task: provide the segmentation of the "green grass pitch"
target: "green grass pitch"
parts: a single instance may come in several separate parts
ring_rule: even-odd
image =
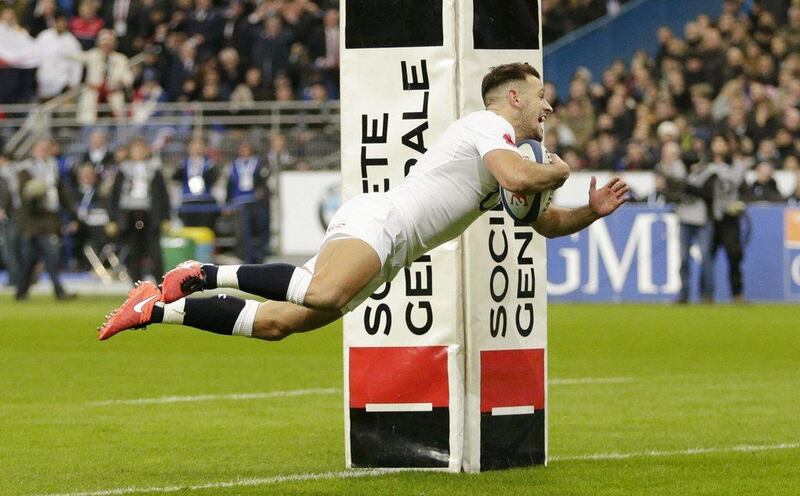
[[[100,344],[94,336],[101,317],[121,300],[84,298],[66,305],[41,297],[20,305],[0,296],[0,494],[90,493],[107,490],[106,494],[211,494],[484,495],[540,494],[553,495],[731,495],[800,494],[800,306],[759,306],[550,305],[549,371],[552,384],[549,391],[550,466],[479,474],[405,473],[343,479],[335,475],[325,479],[289,480],[284,476],[343,471],[343,408],[340,390],[342,382],[340,325],[275,343],[223,337],[178,327],[154,327],[146,331],[128,332]],[[294,396],[159,403],[101,403],[107,400],[306,390],[323,389],[314,393]],[[607,383],[565,383],[562,379],[617,378]]]

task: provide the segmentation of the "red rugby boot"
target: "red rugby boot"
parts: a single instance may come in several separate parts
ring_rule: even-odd
[[[165,303],[170,303],[187,296],[193,293],[204,289],[205,276],[201,270],[202,264],[196,261],[191,260],[182,263],[164,275],[160,287],[162,295],[161,301]]]
[[[98,340],[105,340],[124,330],[135,328],[144,328],[150,321],[154,305],[161,298],[161,293],[154,283],[147,281],[137,283],[129,293],[127,298],[123,304],[108,315],[102,326],[98,328]]]

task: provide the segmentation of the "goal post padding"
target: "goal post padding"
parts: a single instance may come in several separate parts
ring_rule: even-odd
[[[527,225],[518,225],[498,206],[474,222],[462,237],[463,264],[466,358],[465,440],[463,469],[470,472],[546,463],[546,348],[547,340],[546,247],[544,238]],[[482,78],[492,66],[515,62],[527,62],[543,73],[539,2],[520,0],[509,0],[498,10],[499,3],[491,0],[456,0],[459,21],[458,62],[458,117],[485,108],[480,94]]]
[[[348,467],[411,467],[458,471],[462,467],[464,371],[460,240],[454,240],[420,258],[388,284],[377,289],[371,298],[344,318],[344,375],[346,463]],[[454,1],[429,1],[375,2],[371,0],[347,0],[342,8],[341,93],[342,171],[344,200],[365,192],[382,192],[400,183],[428,147],[456,119],[456,62]]]
[[[544,241],[527,226],[518,226],[498,208],[482,216],[463,237],[443,245],[398,274],[344,319],[344,389],[346,466],[350,467],[399,467],[473,471],[545,462],[546,287]],[[458,117],[483,108],[480,98],[480,80],[490,66],[513,61],[527,61],[542,70],[539,28],[520,34],[520,28],[540,15],[536,2],[508,1],[509,15],[482,17],[493,2],[474,0],[375,2],[368,0],[346,0],[342,6],[341,65],[342,192],[345,200],[364,192],[384,192],[400,182],[428,147]],[[520,36],[508,36],[509,25]]]

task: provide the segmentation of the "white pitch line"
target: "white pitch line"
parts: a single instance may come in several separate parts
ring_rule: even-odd
[[[800,449],[800,443],[785,443],[773,445],[742,445],[730,447],[712,448],[695,448],[683,450],[667,451],[655,450],[651,451],[627,453],[603,453],[582,455],[562,456],[554,456],[548,457],[548,461],[560,462],[565,461],[588,461],[619,460],[632,458],[645,457],[686,456],[694,455],[720,453],[747,452],[755,452],[781,450]]]
[[[212,394],[188,396],[169,396],[153,398],[143,398],[95,401],[88,402],[89,405],[96,406],[123,405],[160,404],[224,400],[247,400],[276,398],[322,394],[338,394],[342,390],[334,388],[316,388],[308,389],[251,393],[225,394]]]
[[[548,381],[548,385],[567,385],[590,384],[617,384],[634,382],[636,378],[630,377],[608,377],[604,378],[600,377],[599,378],[587,377],[585,378],[572,378],[552,379]]]
[[[162,493],[181,492],[210,489],[222,489],[240,487],[248,487],[314,480],[322,480],[345,479],[380,476],[393,473],[413,471],[406,469],[373,469],[318,473],[298,474],[260,478],[238,479],[229,481],[156,487],[137,487],[133,486],[112,489],[69,493],[54,493],[44,494],[38,496],[111,496],[142,493]],[[616,460],[640,457],[682,456],[715,453],[750,452],[796,449],[800,448],[800,443],[785,443],[774,445],[742,445],[725,448],[696,448],[684,450],[668,451],[652,451],[629,453],[608,453],[568,456],[549,456],[549,461],[559,462],[568,461],[589,461]]]
[[[179,485],[156,487],[137,487],[133,486],[112,489],[69,493],[55,493],[45,494],[39,496],[110,496],[143,493],[166,493],[213,489],[222,489],[240,487],[271,485],[275,484],[316,480],[346,479],[379,476],[397,472],[403,469],[373,469],[371,470],[360,470],[318,473],[299,474],[259,478],[238,479],[229,481],[205,483],[192,485]]]

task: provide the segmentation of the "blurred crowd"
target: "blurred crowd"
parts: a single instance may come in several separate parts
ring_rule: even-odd
[[[148,99],[154,101],[232,101],[242,103],[267,100],[324,100],[338,98],[339,42],[338,0],[223,0],[5,0],[0,17],[0,37],[9,45],[27,46],[25,36],[34,39],[36,48],[28,61],[15,54],[6,54],[19,66],[38,65],[41,69],[5,68],[0,75],[4,80],[0,88],[0,103],[17,103],[50,98],[79,83],[85,65],[87,84],[92,88],[85,100],[106,101],[114,108],[124,99]],[[128,62],[134,58],[141,63],[128,67]]]
[[[137,136],[112,149],[104,131],[94,131],[90,136],[87,149],[79,161],[71,163],[61,154],[56,140],[40,139],[34,144],[28,158],[15,162],[0,154],[0,259],[8,273],[8,285],[15,287],[18,299],[25,299],[41,267],[50,275],[57,299],[70,299],[60,282],[60,270],[96,270],[108,260],[123,265],[130,280],[139,280],[149,276],[159,281],[163,273],[161,240],[177,224],[187,227],[202,227],[219,234],[228,234],[236,238],[234,255],[247,263],[261,263],[268,254],[270,243],[270,192],[274,187],[275,171],[293,160],[286,148],[285,138],[277,133],[270,136],[270,148],[260,156],[251,141],[240,140],[233,158],[220,163],[215,160],[203,140],[197,138],[188,143],[183,160],[173,166],[166,166],[146,139]]]
[[[653,58],[639,51],[628,64],[618,59],[596,79],[588,70],[577,70],[564,96],[551,84],[546,86],[549,100],[554,103],[555,115],[548,122],[546,143],[576,169],[596,169],[622,172],[642,170],[655,172],[656,190],[650,197],[637,199],[660,205],[673,204],[680,223],[682,289],[677,302],[689,302],[690,246],[697,245],[701,251],[700,299],[710,303],[714,294],[713,264],[718,250],[726,252],[730,289],[734,301],[743,301],[742,268],[746,202],[800,203],[800,0],[722,0],[723,12],[717,20],[703,14],[685,25],[681,34],[662,26],[656,34],[660,48]],[[778,169],[794,171],[796,187],[787,199],[779,190],[773,172]]]
[[[654,58],[639,51],[628,64],[619,59],[597,77],[585,70],[578,70],[567,89],[557,89],[552,85],[547,85],[550,101],[555,103],[556,115],[548,121],[547,145],[577,169],[632,170],[653,170],[660,159],[664,143],[674,141],[680,145],[681,159],[687,163],[695,163],[710,156],[709,146],[714,135],[726,138],[736,160],[746,161],[749,168],[764,162],[774,169],[797,170],[800,166],[800,5],[797,0],[723,0],[723,14],[715,20],[703,15],[686,24],[682,34],[663,27],[656,34],[660,48]]]

